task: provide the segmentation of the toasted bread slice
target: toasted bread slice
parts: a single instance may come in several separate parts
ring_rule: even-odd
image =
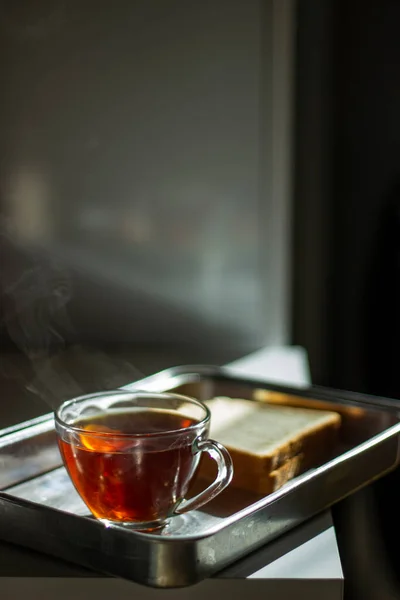
[[[273,405],[249,400],[218,397],[206,402],[211,411],[211,422],[210,437],[222,443],[229,451],[232,457],[235,471],[232,485],[260,493],[267,493],[279,487],[301,472],[321,462],[330,452],[335,441],[341,420],[340,415],[335,412]],[[207,470],[201,474],[207,475]]]

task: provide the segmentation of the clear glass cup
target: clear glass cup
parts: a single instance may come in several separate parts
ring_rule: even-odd
[[[208,438],[210,422],[210,412],[204,404],[192,398],[170,393],[111,391],[82,396],[64,403],[55,413],[55,422],[60,451],[66,468],[77,491],[94,516],[107,524],[123,525],[134,529],[150,531],[164,526],[170,517],[201,507],[225,489],[232,479],[233,467],[229,453],[221,444]],[[203,451],[207,452],[217,464],[218,470],[216,478],[208,487],[193,498],[185,499]]]

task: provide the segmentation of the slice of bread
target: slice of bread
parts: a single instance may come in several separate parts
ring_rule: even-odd
[[[211,420],[210,437],[222,443],[231,454],[235,472],[232,485],[260,493],[268,493],[276,489],[301,472],[321,462],[330,452],[335,441],[341,420],[340,415],[331,411],[317,410],[274,405],[248,400],[219,397],[206,402],[211,412]],[[205,468],[200,475],[210,477],[209,469]]]
[[[284,465],[274,471],[271,472],[269,478],[266,479],[267,483],[262,480],[259,482],[256,492],[266,494],[277,490],[290,480],[297,476],[301,471],[303,463],[304,455],[300,454],[287,460]],[[253,482],[253,490],[256,487]]]

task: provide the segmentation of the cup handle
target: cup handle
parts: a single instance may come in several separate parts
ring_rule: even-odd
[[[232,460],[230,455],[226,448],[218,442],[210,439],[201,440],[196,443],[196,451],[202,452],[203,451],[207,452],[212,459],[217,463],[218,471],[216,479],[204,490],[189,500],[183,499],[173,513],[180,514],[193,510],[198,509],[206,503],[210,501],[220,493],[228,486],[232,479],[234,470]]]

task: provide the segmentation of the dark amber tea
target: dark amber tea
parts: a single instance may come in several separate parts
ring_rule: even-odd
[[[78,420],[73,426],[82,430],[67,440],[60,438],[59,445],[68,472],[79,494],[96,517],[112,521],[125,522],[153,522],[168,517],[186,493],[199,460],[193,456],[193,444],[197,434],[191,427],[199,422],[168,410],[145,409],[109,412],[95,418]]]

